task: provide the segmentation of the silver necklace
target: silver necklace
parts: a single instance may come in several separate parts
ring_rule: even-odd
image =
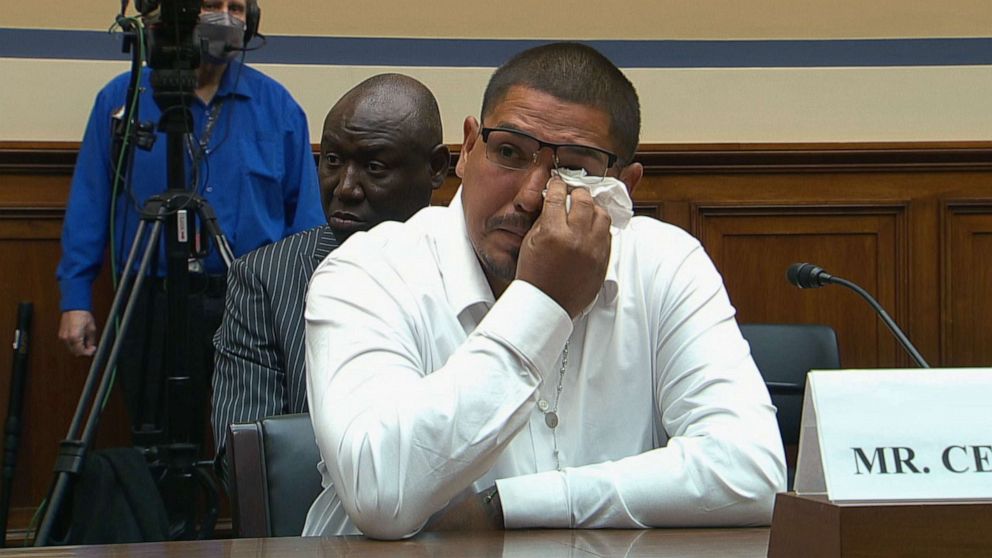
[[[541,399],[538,403],[539,409],[544,413],[545,423],[552,430],[553,442],[553,454],[555,462],[556,470],[561,471],[559,448],[558,449],[557,427],[559,423],[558,409],[561,394],[563,390],[563,384],[567,371],[569,341],[566,341],[562,354],[561,366],[555,395],[554,406],[550,409],[546,400]]]

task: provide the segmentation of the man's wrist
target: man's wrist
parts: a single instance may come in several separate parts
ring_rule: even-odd
[[[501,500],[498,489],[495,485],[488,494],[482,499],[488,514],[494,521],[499,528],[505,528]]]

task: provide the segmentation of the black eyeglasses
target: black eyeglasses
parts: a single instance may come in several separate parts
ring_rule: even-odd
[[[521,131],[499,127],[493,128],[483,127],[480,134],[486,146],[486,156],[488,160],[501,167],[514,170],[523,170],[536,163],[543,148],[551,148],[555,169],[584,170],[587,176],[603,178],[618,160],[617,155],[596,147],[574,144],[557,144],[543,141]]]

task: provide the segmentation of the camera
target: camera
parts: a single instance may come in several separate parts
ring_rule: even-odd
[[[135,0],[135,7],[146,20],[148,52],[147,63],[152,70],[151,81],[153,96],[162,113],[162,119],[159,124],[159,131],[183,132],[192,128],[189,114],[185,109],[191,101],[197,82],[195,70],[200,65],[200,46],[194,43],[194,30],[197,24],[201,8],[201,0]]]

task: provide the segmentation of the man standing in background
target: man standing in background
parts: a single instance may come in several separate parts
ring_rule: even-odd
[[[194,125],[184,139],[188,188],[211,204],[236,256],[324,222],[305,114],[286,89],[268,77],[233,58],[257,32],[261,12],[256,0],[205,0],[194,33],[195,43],[205,46],[196,74],[195,100],[188,105]],[[144,201],[167,190],[167,149],[165,135],[157,132],[151,151],[136,149],[128,182],[120,192],[112,192],[113,174],[111,120],[126,102],[128,73],[113,79],[98,95],[86,129],[71,186],[62,237],[62,256],[57,272],[61,293],[59,337],[74,355],[92,356],[97,346],[97,324],[92,312],[92,288],[108,246],[116,258],[114,273],[134,273],[121,268],[128,249],[133,242]],[[138,303],[137,316],[126,333],[117,367],[135,431],[161,419],[156,413],[162,395],[145,380],[162,376],[165,303],[165,253],[161,249]],[[206,393],[212,361],[211,338],[220,321],[226,280],[224,265],[215,250],[205,260],[190,262],[190,337],[197,346],[191,348],[195,393]],[[138,121],[158,124],[162,113],[154,101],[147,67],[142,72]]]

